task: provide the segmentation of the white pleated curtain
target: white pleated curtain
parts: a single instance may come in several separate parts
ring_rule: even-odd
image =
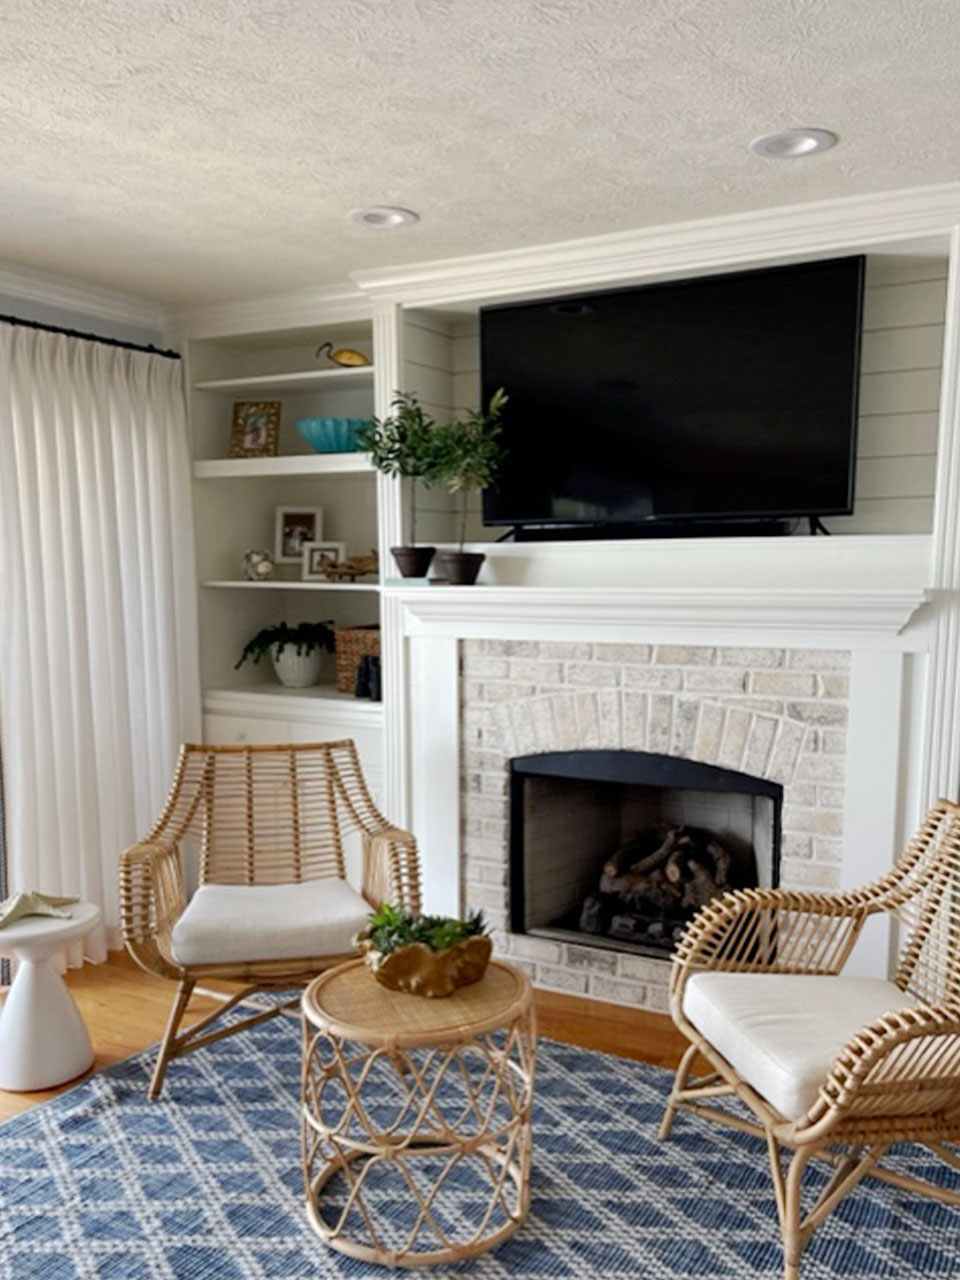
[[[198,737],[199,691],[189,456],[179,360],[0,322],[0,739],[3,757],[9,892],[32,888],[51,893],[76,895],[102,906],[106,928],[80,945],[88,958],[100,961],[119,940],[117,869],[119,852],[149,830],[161,807],[181,740]]]

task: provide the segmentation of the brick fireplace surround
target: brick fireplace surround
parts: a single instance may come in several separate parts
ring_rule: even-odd
[[[551,751],[605,749],[655,752],[728,768],[784,785],[781,882],[789,887],[839,888],[844,814],[850,651],[793,648],[492,640],[465,640],[461,646],[461,797],[463,880],[467,908],[481,908],[495,928],[496,949],[527,970],[538,986],[653,1010],[665,1010],[669,966],[664,960],[508,933],[508,784],[510,757]]]

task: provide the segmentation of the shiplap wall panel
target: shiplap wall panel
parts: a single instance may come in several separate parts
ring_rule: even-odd
[[[946,281],[946,262],[935,258],[867,257],[858,433],[855,513],[851,516],[827,518],[827,526],[836,533],[928,533],[932,526]],[[455,323],[452,333],[453,396],[458,411],[475,405],[479,398],[479,326],[473,319]],[[477,523],[470,536],[488,537]]]

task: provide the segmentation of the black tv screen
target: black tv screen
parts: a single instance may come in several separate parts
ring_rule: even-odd
[[[484,494],[484,520],[487,525],[653,525],[659,522],[749,520],[845,514],[852,511],[864,258],[860,256],[577,296],[484,308],[480,314],[483,403],[502,385],[510,396],[503,417],[506,456],[499,484]]]

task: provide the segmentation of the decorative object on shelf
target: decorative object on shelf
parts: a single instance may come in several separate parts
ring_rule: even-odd
[[[296,424],[298,430],[305,441],[315,452],[324,454],[329,453],[356,452],[358,449],[357,436],[358,431],[370,425],[370,419],[321,417],[310,417],[299,420]]]
[[[270,579],[274,576],[276,568],[272,552],[266,549],[249,549],[243,554],[242,566],[244,579],[250,581],[265,581]]]
[[[371,359],[361,351],[347,347],[334,349],[332,342],[328,341],[321,344],[316,350],[316,358],[325,355],[331,362],[343,367],[367,367],[371,365]]]
[[[303,543],[301,575],[303,581],[329,581],[331,568],[345,558],[345,544],[341,542],[316,542]]]
[[[338,690],[345,693],[353,693],[355,689],[357,666],[363,656],[380,656],[380,630],[379,623],[361,626],[347,627],[337,627],[335,631],[335,647],[336,681]]]
[[[373,702],[382,702],[382,682],[381,661],[379,657],[374,655],[364,655],[357,664],[354,691],[354,696],[358,698],[368,698]]]
[[[369,926],[353,940],[364,954],[365,962],[378,982],[391,989],[431,998],[448,997],[458,987],[477,982],[482,978],[491,957],[492,946],[480,911],[465,920],[448,917],[415,915],[402,907],[384,903],[370,918]]]
[[[433,443],[436,423],[419,405],[416,393],[396,392],[391,402],[393,413],[382,420],[375,418],[357,434],[359,447],[370,454],[372,464],[379,472],[392,477],[410,480],[410,543],[390,549],[403,577],[422,577],[426,575],[435,552],[434,546],[416,546],[416,497],[418,481],[430,486],[434,462]]]
[[[502,386],[491,397],[487,410],[479,409],[469,411],[464,419],[455,419],[436,428],[432,441],[431,475],[434,482],[444,484],[452,495],[459,495],[459,550],[438,553],[437,560],[439,575],[452,585],[470,585],[474,583],[485,557],[482,553],[468,553],[463,550],[466,536],[467,502],[469,493],[489,487],[496,483],[504,452],[500,439],[501,429],[501,412],[508,398]]]
[[[285,622],[262,628],[248,641],[235,667],[237,670],[248,658],[256,664],[269,652],[277,679],[287,688],[304,688],[315,684],[319,678],[323,651],[332,652],[334,648],[334,635],[332,620],[318,622],[303,622],[291,627]]]
[[[314,508],[296,507],[280,507],[276,509],[275,524],[275,544],[274,559],[278,563],[301,564],[303,559],[303,549],[306,544],[320,542],[323,535],[323,509],[318,507]]]
[[[277,455],[281,407],[281,402],[244,402],[234,403],[230,448],[230,457],[268,457]]]
[[[326,580],[334,582],[355,582],[358,577],[373,575],[377,575],[379,570],[378,553],[373,548],[370,553],[358,555],[344,559],[341,557],[337,562],[326,564],[323,576]]]

